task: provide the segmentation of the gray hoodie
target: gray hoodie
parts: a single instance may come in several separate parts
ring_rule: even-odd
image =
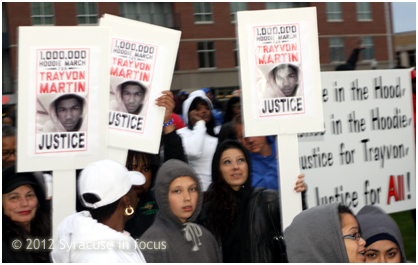
[[[153,224],[143,235],[140,239],[141,244],[148,247],[141,249],[147,262],[154,262],[158,263],[173,262],[179,263],[182,262],[193,263],[202,262],[206,263],[221,262],[222,258],[220,250],[214,237],[208,230],[201,226],[192,222],[196,219],[200,212],[203,199],[201,184],[195,172],[187,163],[174,159],[165,162],[158,172],[155,185],[155,194],[157,202],[159,206],[159,211]],[[178,217],[171,210],[168,198],[170,185],[173,180],[181,176],[190,176],[197,182],[198,200],[195,211],[186,223],[182,223]]]
[[[284,232],[284,237],[286,245],[289,262],[294,263],[348,263],[349,261],[343,238],[341,225],[338,211],[338,207],[340,203],[336,202],[331,204],[323,205],[307,209],[296,216],[289,227]]]
[[[394,241],[388,238],[387,239],[387,234],[394,238],[397,242],[393,243],[397,243],[401,252],[401,262],[406,262],[404,246],[401,233],[396,223],[384,210],[377,206],[366,205],[358,212],[357,217],[361,231],[361,235],[366,241],[366,247],[371,244],[379,240],[383,240],[385,239]]]

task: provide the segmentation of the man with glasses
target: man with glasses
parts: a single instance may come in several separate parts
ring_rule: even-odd
[[[7,124],[3,124],[2,127],[2,168],[10,167],[16,163],[16,130],[14,126]]]

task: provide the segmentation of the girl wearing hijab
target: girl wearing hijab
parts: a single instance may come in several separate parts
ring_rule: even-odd
[[[223,253],[223,262],[286,262],[284,244],[281,240],[280,205],[278,191],[251,187],[251,157],[243,145],[236,141],[228,140],[219,144],[214,155],[212,165],[212,183],[205,195],[204,210],[198,220],[215,235]],[[300,188],[299,192],[304,189]]]
[[[196,173],[187,163],[176,159],[172,159],[163,164],[157,175],[155,189],[155,194],[159,208],[156,218],[153,224],[143,235],[140,239],[139,245],[143,252],[147,262],[164,263],[168,262],[183,263],[195,263],[200,262],[207,263],[222,262],[221,254],[215,239],[211,233],[203,227],[193,222],[200,213],[203,197],[201,185]]]
[[[293,220],[290,226],[284,232],[284,237],[286,245],[289,262],[294,263],[358,263],[365,262],[365,240],[360,236],[360,229],[357,220],[348,207],[337,202],[311,208],[299,213]]]
[[[404,246],[401,233],[397,224],[384,210],[377,206],[366,205],[358,212],[357,217],[362,232],[362,236],[366,241],[366,250],[365,255],[367,263],[405,263],[406,261]]]

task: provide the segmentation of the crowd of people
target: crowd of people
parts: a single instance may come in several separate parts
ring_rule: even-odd
[[[294,192],[301,193],[303,210],[284,231],[281,220],[279,185],[279,168],[275,136],[245,137],[241,114],[241,102],[239,90],[230,97],[224,110],[216,100],[211,89],[199,89],[189,94],[183,91],[175,96],[169,91],[164,91],[156,101],[156,105],[165,108],[160,154],[155,155],[129,149],[125,166],[108,159],[89,164],[77,177],[77,213],[65,218],[58,228],[58,240],[63,243],[52,249],[48,246],[40,251],[29,251],[26,247],[16,248],[14,242],[51,238],[51,215],[49,183],[51,179],[48,172],[17,173],[15,168],[16,158],[16,130],[14,125],[2,125],[3,191],[2,203],[3,209],[3,262],[204,262],[208,263],[233,262],[407,262],[401,234],[398,227],[391,217],[377,206],[366,206],[355,216],[347,206],[336,203],[314,207],[308,209],[304,197],[307,188],[302,174],[296,177]],[[127,98],[142,97],[138,84],[128,84],[120,90],[138,89],[127,95],[122,91],[120,100]]]

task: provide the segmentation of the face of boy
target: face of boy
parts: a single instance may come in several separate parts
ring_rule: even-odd
[[[277,71],[274,78],[275,78],[275,82],[280,90],[288,97],[292,95],[294,92],[298,84],[298,78],[297,74],[292,68],[288,67],[281,69],[277,70]]]
[[[177,216],[184,224],[191,217],[196,209],[196,207],[198,200],[198,193],[196,181],[192,177],[188,176],[181,176],[177,178],[170,184],[168,197],[169,201],[170,208],[174,215]]]
[[[123,90],[122,95],[122,99],[125,106],[128,112],[128,113],[135,114],[137,113],[135,113],[140,105],[143,101],[144,97],[144,95],[143,91],[139,85],[127,85]]]
[[[61,100],[57,106],[56,112],[57,114],[58,119],[62,125],[66,130],[67,131],[73,131],[77,125],[82,115],[82,107],[75,98],[71,98],[69,99]]]

